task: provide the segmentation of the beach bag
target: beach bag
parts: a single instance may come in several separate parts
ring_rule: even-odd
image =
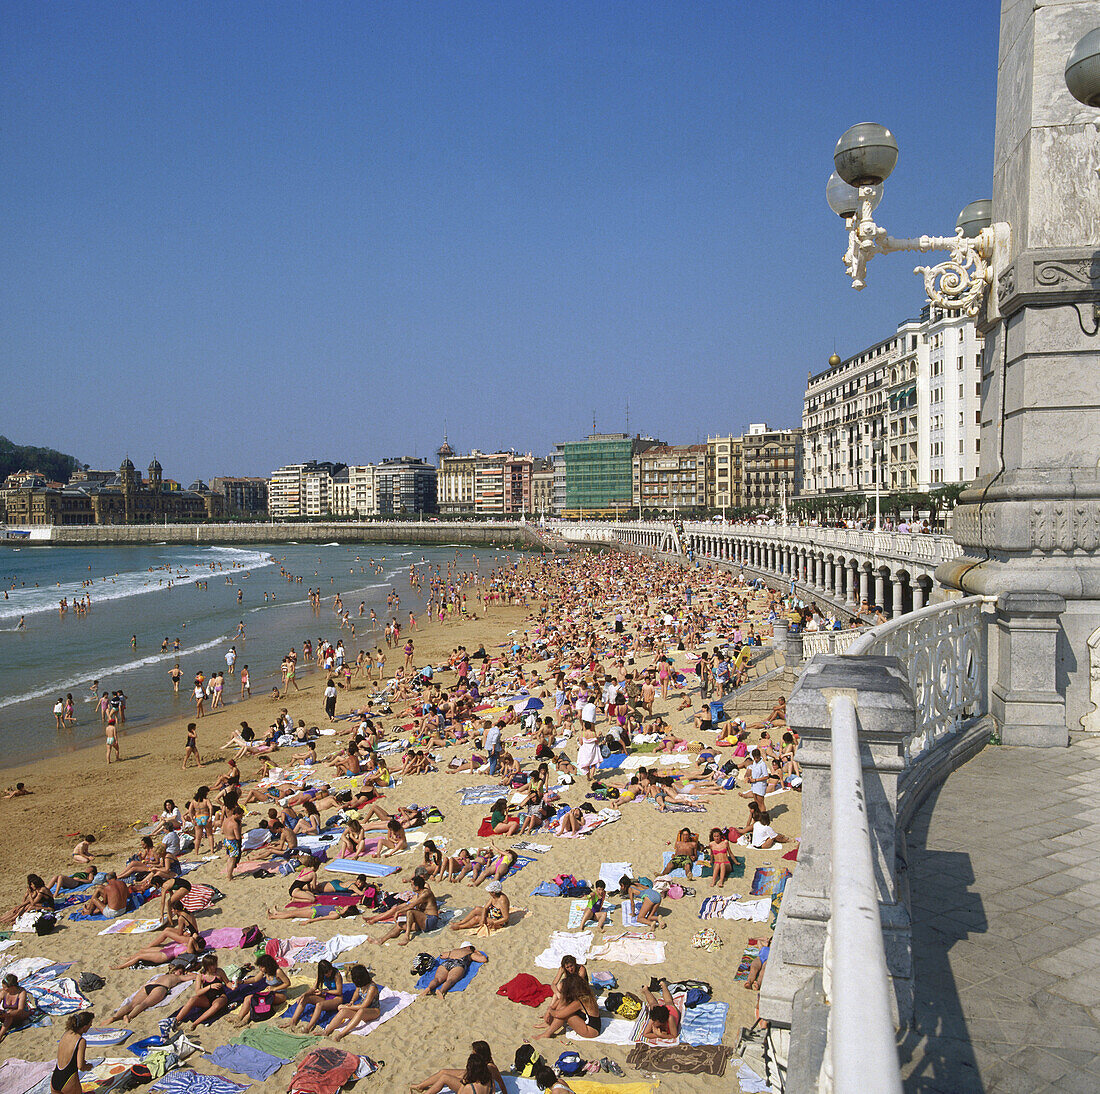
[[[513,1071],[517,1076],[529,1078],[533,1076],[536,1063],[543,1062],[539,1053],[529,1044],[523,1044],[515,1051]]]
[[[258,925],[251,925],[243,929],[242,938],[240,944],[240,948],[250,948],[260,945],[264,940],[264,936]]]
[[[641,1000],[636,996],[630,993],[610,992],[607,997],[604,1004],[605,1008],[620,1017],[631,1020],[636,1019],[641,1012],[642,1006]]]
[[[685,999],[685,1008],[692,1008],[710,1001],[711,997],[711,992],[708,985],[707,986],[691,987],[687,992]]]
[[[57,916],[49,913],[42,913],[34,923],[34,930],[37,935],[42,936],[52,933],[57,923]]]
[[[418,977],[435,968],[436,958],[431,954],[424,952],[420,952],[414,965],[411,971],[411,975]]]
[[[678,900],[683,898],[685,894],[683,887],[677,883],[674,882],[668,886],[667,895],[669,898]]]
[[[576,1051],[566,1051],[560,1055],[555,1065],[559,1073],[564,1076],[574,1076],[580,1074],[585,1065],[585,1062]]]
[[[80,977],[78,983],[78,988],[81,993],[86,993],[90,991],[101,990],[105,985],[105,980],[97,974],[90,972],[83,972]]]
[[[274,1011],[271,994],[267,992],[260,992],[253,997],[252,1008],[252,1015],[258,1018],[262,1018],[269,1015]]]
[[[433,806],[428,811],[426,817],[426,823],[438,823],[444,821],[444,815],[438,808]]]

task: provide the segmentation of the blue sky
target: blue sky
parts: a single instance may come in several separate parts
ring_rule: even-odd
[[[841,264],[845,234],[822,196],[836,138],[854,121],[875,120],[892,127],[902,150],[878,217],[895,235],[949,233],[965,202],[990,195],[999,7],[995,0],[853,3],[117,3],[8,3],[0,48],[0,219],[0,352],[6,389],[0,431],[18,442],[53,445],[99,466],[159,456],[167,475],[264,474],[279,464],[312,457],[356,461],[433,452],[446,428],[455,447],[547,449],[598,428],[635,430],[686,444],[757,421],[798,424],[807,371],[883,337],[924,303],[913,255],[876,258],[865,291],[853,293]]]

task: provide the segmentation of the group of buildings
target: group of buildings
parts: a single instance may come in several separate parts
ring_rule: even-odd
[[[868,497],[877,492],[909,497],[978,477],[982,395],[982,341],[972,319],[929,305],[918,319],[904,320],[890,336],[843,360],[833,353],[825,369],[808,377],[800,427],[779,430],[758,422],[739,435],[710,435],[705,443],[670,445],[649,436],[596,432],[581,440],[559,443],[547,458],[510,451],[456,453],[445,438],[434,463],[410,455],[361,465],[314,461],[285,465],[266,478],[221,476],[186,487],[165,478],[155,458],[143,479],[127,457],[117,471],[78,470],[67,484],[51,483],[32,470],[9,476],[0,491],[3,518],[10,524],[104,524],[246,519],[294,520],[397,518],[435,514],[456,519],[560,516],[569,519],[691,517],[722,512],[783,512],[795,500]]]

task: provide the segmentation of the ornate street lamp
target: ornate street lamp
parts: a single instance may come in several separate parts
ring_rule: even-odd
[[[923,275],[927,295],[934,304],[975,317],[993,280],[993,261],[997,244],[1007,238],[1008,226],[991,223],[991,201],[972,202],[959,214],[954,237],[893,238],[872,217],[882,198],[884,185],[897,162],[898,146],[892,132],[879,124],[864,122],[853,126],[840,137],[834,152],[835,172],[830,176],[825,191],[830,208],[845,220],[849,233],[849,246],[843,260],[856,291],[864,288],[867,263],[877,254],[893,252],[947,250],[951,257],[937,265],[917,267],[914,272]]]

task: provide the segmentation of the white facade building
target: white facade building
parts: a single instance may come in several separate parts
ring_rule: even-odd
[[[803,410],[803,496],[874,493],[877,480],[883,492],[924,492],[947,483],[966,483],[977,477],[982,340],[971,319],[933,307],[925,307],[920,320],[905,320],[892,336],[844,360],[833,354],[825,371],[809,376]]]

